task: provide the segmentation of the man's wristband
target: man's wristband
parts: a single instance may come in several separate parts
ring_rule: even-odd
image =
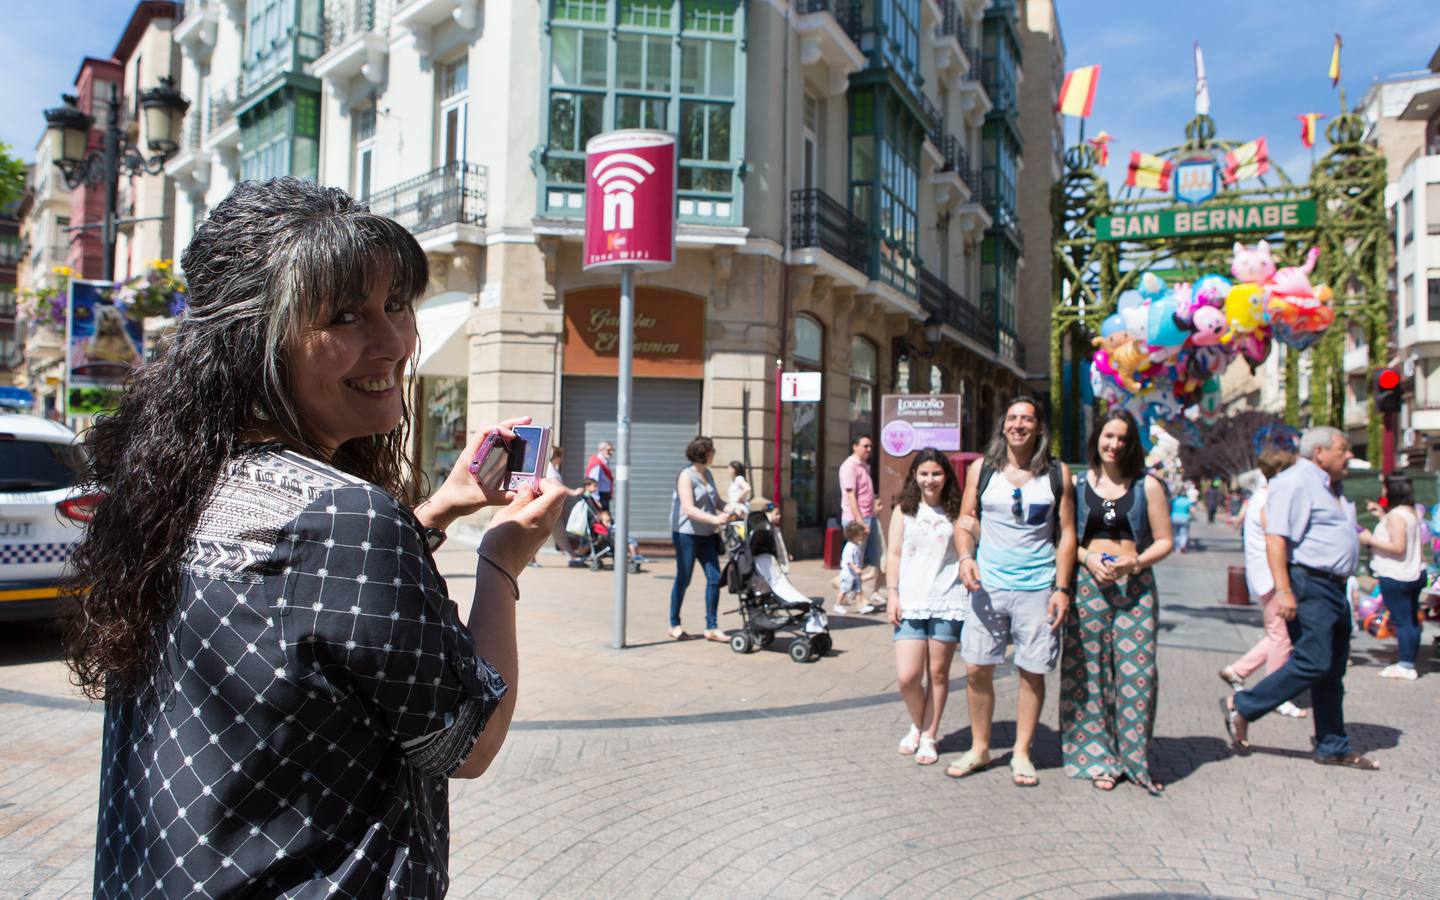
[[[1292,588],[1288,587],[1281,588],[1277,587],[1275,590],[1276,595],[1286,594],[1294,596],[1294,592]]]
[[[1068,598],[1073,599],[1074,594],[1073,587],[1066,585],[1064,586],[1058,585],[1053,589],[1057,592],[1060,592],[1066,594]]]
[[[974,561],[974,557],[969,554],[964,554],[959,557],[958,563],[962,564],[968,561]]]

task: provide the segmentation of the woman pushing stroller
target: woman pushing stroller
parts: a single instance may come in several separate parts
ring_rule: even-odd
[[[948,696],[951,663],[959,640],[969,596],[959,577],[958,526],[962,496],[949,461],[937,449],[925,448],[913,459],[898,502],[898,515],[893,515],[889,524],[887,570],[895,574],[888,588],[887,616],[893,627],[899,689],[912,725],[898,747],[900,754],[913,756],[918,765],[932,765],[938,760],[936,745],[940,719]]]

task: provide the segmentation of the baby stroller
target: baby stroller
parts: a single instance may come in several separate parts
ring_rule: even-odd
[[[784,541],[773,528],[766,512],[752,511],[744,523],[735,522],[725,525],[723,531],[728,560],[723,575],[728,592],[739,598],[743,628],[731,636],[730,644],[733,651],[741,654],[770,646],[778,630],[790,633],[794,636],[788,653],[794,662],[810,662],[827,653],[833,646],[821,600],[811,600],[791,584],[780,566]]]
[[[611,526],[604,523],[592,505],[582,498],[573,508],[566,528],[586,566],[592,571],[601,571],[605,566],[605,561],[609,560],[612,567],[614,563],[614,546]],[[633,575],[641,572],[641,560],[632,554],[628,560],[628,569]]]

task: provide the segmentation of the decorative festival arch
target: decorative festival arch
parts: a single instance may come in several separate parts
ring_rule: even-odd
[[[1363,141],[1364,122],[1349,110],[1330,122],[1325,133],[1330,148],[1315,162],[1307,183],[1296,184],[1276,165],[1248,186],[1218,184],[1210,199],[1192,183],[1181,187],[1200,203],[1178,202],[1173,195],[1122,187],[1115,195],[1096,169],[1098,149],[1084,144],[1066,150],[1064,173],[1051,194],[1055,226],[1050,373],[1052,427],[1068,460],[1081,454],[1082,361],[1090,357],[1090,342],[1125,290],[1135,288],[1146,270],[1190,280],[1206,272],[1228,273],[1233,243],[1268,240],[1278,265],[1298,265],[1309,246],[1321,248],[1314,279],[1333,288],[1336,322],[1313,347],[1304,351],[1284,350],[1286,421],[1299,427],[1304,414],[1311,423],[1343,426],[1345,375],[1342,362],[1345,334],[1353,324],[1363,328],[1368,342],[1370,375],[1388,361],[1388,304],[1386,282],[1391,250],[1384,198],[1386,172],[1384,156]],[[1217,161],[1242,143],[1216,138],[1214,120],[1201,114],[1186,124],[1186,142],[1156,154],[1184,174],[1185,162]],[[1370,462],[1379,465],[1382,421],[1370,403],[1368,437]],[[1308,410],[1301,410],[1298,359],[1309,353],[1313,370]]]

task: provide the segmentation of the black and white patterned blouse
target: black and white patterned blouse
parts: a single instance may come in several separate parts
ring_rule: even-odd
[[[193,535],[176,613],[160,637],[162,664],[138,696],[107,703],[94,889],[98,898],[239,896],[442,897],[448,887],[448,776],[465,758],[508,687],[495,670],[478,657],[411,513],[384,490],[290,451],[269,446],[231,463]]]

